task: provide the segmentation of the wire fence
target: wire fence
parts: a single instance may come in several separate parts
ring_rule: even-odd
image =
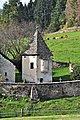
[[[60,115],[73,114],[80,114],[80,110],[26,110],[22,109],[18,111],[16,111],[16,110],[12,112],[6,112],[0,113],[0,118],[6,118],[13,117],[17,117],[30,116],[42,116],[47,115],[45,116],[52,115]]]

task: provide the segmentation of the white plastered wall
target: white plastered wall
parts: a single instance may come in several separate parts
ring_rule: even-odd
[[[48,70],[45,70],[44,72],[44,67],[42,63],[43,60],[38,57],[40,56],[22,56],[22,80],[27,80],[25,81],[31,82],[40,83],[40,78],[43,78],[43,82],[52,82],[52,60],[50,59],[46,62],[48,62],[48,67],[49,65]],[[34,63],[34,69],[30,69],[30,63]],[[43,68],[43,72],[42,70]]]
[[[13,65],[14,64],[9,61],[10,60],[5,59],[1,54],[0,57],[0,72],[2,75],[3,81],[6,82],[15,82],[15,66]],[[6,74],[6,75],[5,76],[5,74]]]
[[[37,82],[37,56],[22,56],[22,80],[25,80],[29,82]],[[34,69],[30,69],[30,63],[34,63]]]
[[[48,70],[46,69],[45,68],[43,64],[42,65],[42,61],[45,62],[47,61],[45,60],[41,59],[40,60],[38,56],[38,76],[37,74],[38,78],[38,82],[37,80],[38,84],[40,82],[40,78],[43,78],[43,82],[52,82],[52,60],[51,59],[47,60],[48,64]],[[47,66],[46,67],[47,69]]]

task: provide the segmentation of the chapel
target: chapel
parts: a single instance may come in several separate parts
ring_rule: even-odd
[[[28,46],[26,50],[22,56],[22,78],[23,82],[25,80],[28,82],[37,83],[48,82],[52,82],[52,56],[53,56],[51,52],[43,39],[43,38],[37,27],[34,35],[32,40],[30,41]]]

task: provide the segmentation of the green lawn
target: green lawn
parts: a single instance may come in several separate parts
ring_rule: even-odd
[[[45,41],[47,44],[49,48],[52,52],[53,56],[53,60],[59,62],[69,62],[69,60],[73,63],[75,64],[80,63],[80,31],[78,32],[71,32],[56,34],[51,34],[53,33],[45,35]],[[69,74],[70,76],[69,68],[67,67],[65,68],[58,68],[53,70],[53,74],[54,80],[52,81],[59,81],[60,76],[63,80],[68,80],[70,79]],[[60,37],[57,39],[52,39],[55,37]],[[69,38],[65,38],[65,35],[69,36],[67,37]],[[59,38],[62,36],[63,36],[63,38]],[[46,39],[49,38],[49,40]]]
[[[75,63],[79,63],[80,61],[80,31],[78,32],[72,32],[57,34],[53,34],[45,36],[45,38],[49,38],[49,40],[45,40],[48,46],[52,52],[53,54],[53,60],[63,62],[68,62],[70,58],[71,62]],[[61,38],[60,40],[60,38],[55,40],[55,39],[52,38],[57,36],[58,37],[63,36],[64,37],[66,35],[69,37],[67,38]]]
[[[57,68],[53,69],[53,74],[52,72],[53,77],[53,81],[58,81],[59,83],[60,79],[61,76],[62,81],[65,80],[70,80],[70,74],[69,67],[65,67],[63,68]]]
[[[52,116],[40,116],[32,117],[28,117],[14,118],[3,118],[0,120],[80,120],[80,115],[54,115]]]

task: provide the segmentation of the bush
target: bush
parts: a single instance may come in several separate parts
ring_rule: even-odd
[[[71,77],[69,77],[73,80],[80,80],[80,65],[76,65],[77,66],[74,66],[72,74],[71,72]]]

